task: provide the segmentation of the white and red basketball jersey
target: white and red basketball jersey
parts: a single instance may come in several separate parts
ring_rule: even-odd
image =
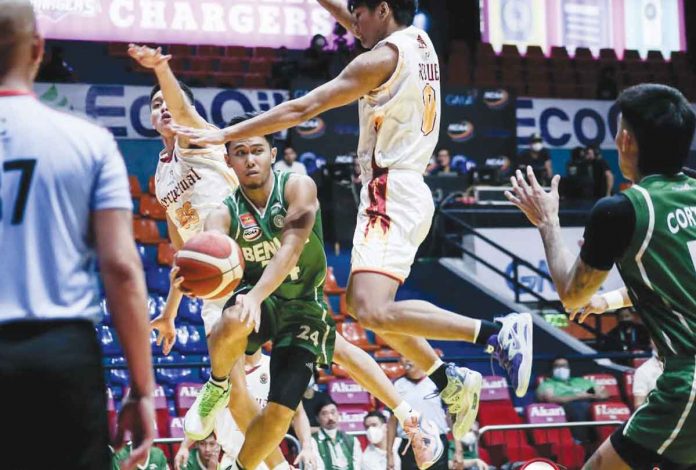
[[[399,54],[397,67],[388,81],[359,100],[360,137],[358,147],[358,154],[364,184],[372,179],[373,161],[378,167],[399,170],[412,170],[420,174],[424,172],[438,142],[441,113],[440,75],[438,57],[427,32],[413,26],[393,33],[375,45],[373,49],[392,46],[396,48]]]
[[[262,354],[259,363],[254,367],[246,369],[246,378],[247,388],[250,394],[259,404],[263,408],[267,405],[270,388],[270,356]]]
[[[161,205],[165,207],[169,217],[178,229],[179,234],[184,241],[203,230],[205,220],[209,213],[220,205],[227,196],[237,188],[238,182],[235,172],[225,163],[225,146],[217,146],[199,149],[180,148],[177,142],[171,158],[162,150],[155,174],[156,195]]]

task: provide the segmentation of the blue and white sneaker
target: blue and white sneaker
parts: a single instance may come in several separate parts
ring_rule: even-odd
[[[531,375],[533,355],[533,321],[530,313],[512,313],[504,317],[495,319],[503,325],[499,333],[490,337],[488,341],[488,349],[498,360],[500,364],[507,372],[517,396],[522,398],[527,392]]]
[[[464,436],[471,428],[476,418],[479,406],[480,391],[482,386],[482,377],[480,373],[463,367],[457,367],[451,363],[446,366],[446,374],[448,381],[447,385],[440,394],[440,397],[448,408],[448,412],[454,416],[452,429],[453,435],[457,440],[461,440]]]

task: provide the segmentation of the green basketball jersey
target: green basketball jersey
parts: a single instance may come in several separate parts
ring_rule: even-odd
[[[166,457],[161,449],[153,446],[150,451],[146,462],[137,466],[138,469],[145,470],[168,470],[169,468]],[[113,453],[112,458],[112,470],[119,470],[121,462],[122,462],[129,457],[132,451],[132,444],[129,443],[117,452]]]
[[[284,193],[286,184],[292,173],[285,172],[273,172],[274,186],[265,209],[259,210],[245,195],[240,187],[225,200],[232,219],[229,234],[241,247],[246,266],[243,280],[244,284],[254,285],[258,282],[266,266],[280,246],[280,238],[287,209]],[[322,299],[324,282],[326,277],[326,256],[324,250],[320,210],[317,211],[315,223],[297,264],[274,294],[281,299]]]
[[[624,192],[634,207],[636,218],[636,226],[628,249],[617,265],[634,305],[662,356],[692,356],[696,354],[696,181],[681,173],[671,177],[651,175]]]

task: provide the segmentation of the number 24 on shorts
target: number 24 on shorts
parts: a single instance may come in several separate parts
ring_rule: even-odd
[[[300,326],[301,331],[296,337],[303,340],[307,341],[311,341],[314,345],[314,346],[318,346],[319,340],[319,331],[313,331],[310,335],[311,328],[305,324]]]

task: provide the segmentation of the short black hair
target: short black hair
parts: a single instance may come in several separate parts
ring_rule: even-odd
[[[379,411],[375,410],[368,412],[365,416],[363,420],[363,423],[365,423],[367,419],[371,417],[375,417],[379,419],[384,424],[386,423],[386,419],[383,413]]]
[[[191,105],[195,105],[194,95],[190,87],[181,81],[178,81],[179,86],[188,99]],[[159,84],[154,85],[150,93],[150,103],[151,103],[155,95],[161,88]]]
[[[418,0],[348,0],[348,8],[350,12],[353,12],[357,7],[364,6],[373,11],[383,2],[386,2],[392,10],[396,21],[400,25],[405,26],[409,26],[413,23],[418,4]]]
[[[688,156],[696,125],[696,115],[687,100],[679,90],[669,86],[658,84],[641,84],[625,89],[616,101],[621,112],[623,121],[635,136],[638,147],[638,169],[643,176],[651,174],[662,174],[671,175],[679,172]]]
[[[318,417],[321,413],[322,410],[327,406],[332,405],[337,406],[335,402],[327,395],[326,396],[322,396],[320,400],[319,400],[315,410],[316,412],[316,416]]]
[[[246,113],[234,117],[229,121],[228,126],[236,125],[237,124],[246,121],[255,117],[261,114],[260,112],[246,112]],[[268,141],[270,147],[273,148],[274,146],[274,135],[272,134],[262,136]]]

